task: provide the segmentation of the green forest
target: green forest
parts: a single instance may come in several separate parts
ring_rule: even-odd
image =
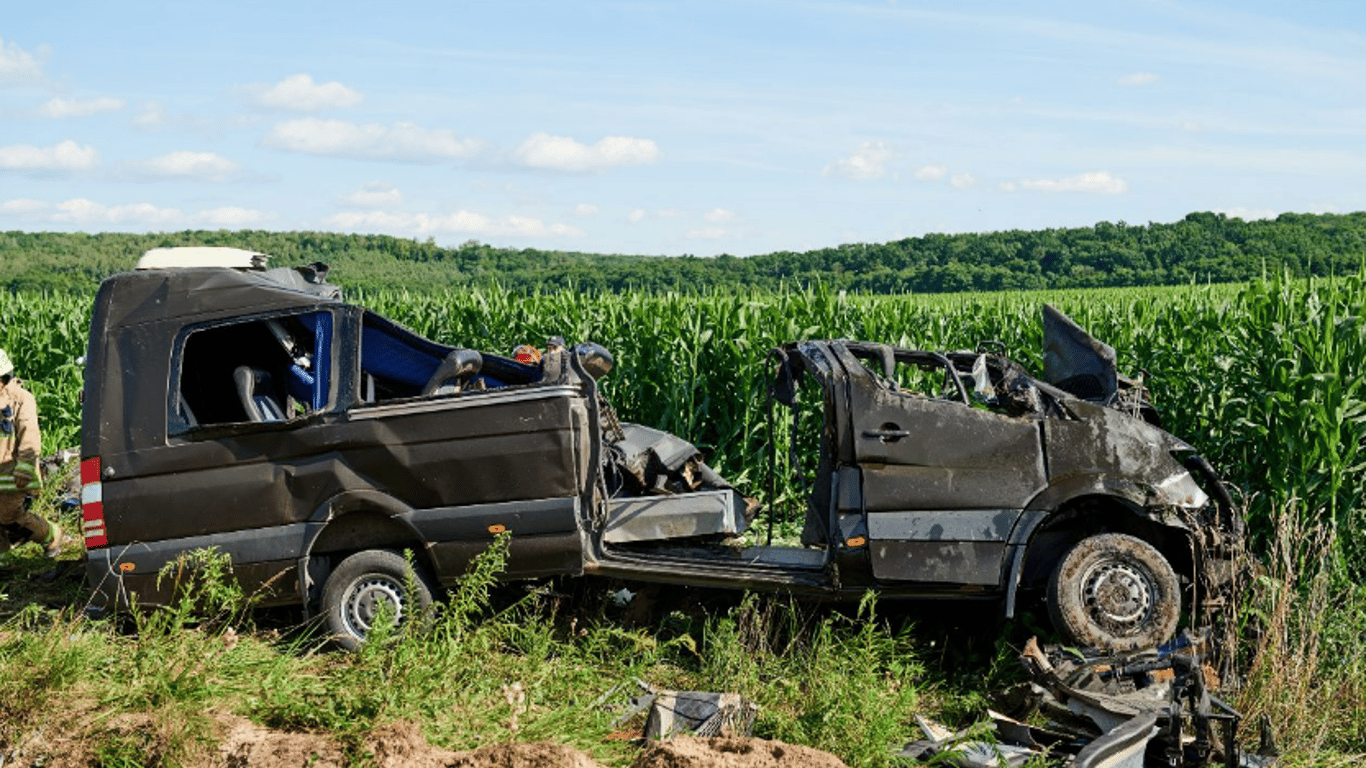
[[[957,234],[934,234],[882,243],[854,243],[804,252],[783,251],[747,257],[630,255],[497,247],[472,239],[454,248],[416,239],[320,232],[196,231],[145,234],[0,232],[0,258],[4,286],[14,291],[88,292],[106,275],[131,268],[144,250],[163,246],[210,245],[246,248],[273,255],[275,267],[323,260],[335,269],[333,280],[347,287],[367,289],[402,287],[417,291],[490,284],[520,294],[571,289],[599,292],[695,290],[719,288],[803,288],[818,284],[833,289],[879,294],[1164,285],[1242,281],[1271,271],[1298,277],[1354,273],[1366,260],[1366,212],[1342,214],[1283,214],[1273,220],[1246,221],[1216,213],[1196,212],[1175,223],[1130,224],[1101,222],[1091,227]]]

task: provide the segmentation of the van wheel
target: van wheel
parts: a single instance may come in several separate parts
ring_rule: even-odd
[[[1174,634],[1179,619],[1180,605],[1179,583],[1174,571],[1163,555],[1148,543],[1127,534],[1105,533],[1085,538],[1072,547],[1059,563],[1048,582],[1047,606],[1055,627],[1070,640],[1079,644],[1112,651],[1126,651],[1156,647]]]
[[[407,562],[403,556],[390,550],[367,550],[348,556],[332,571],[324,585],[321,600],[326,625],[332,639],[348,650],[357,651],[381,616],[386,613],[395,625],[400,626],[411,620],[414,612],[424,614],[432,605],[432,592],[421,572]]]

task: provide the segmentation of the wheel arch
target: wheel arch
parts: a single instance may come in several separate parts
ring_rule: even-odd
[[[312,615],[313,608],[333,565],[353,553],[369,549],[412,550],[417,563],[436,579],[440,577],[439,565],[430,550],[430,544],[409,519],[410,507],[387,494],[369,490],[343,492],[320,506],[309,522],[298,565],[300,587],[306,618]]]
[[[1190,533],[1184,525],[1166,523],[1127,494],[1088,493],[1067,499],[1049,513],[1037,516],[1026,530],[1019,531],[1014,538],[1023,550],[1011,575],[1011,589],[1008,598],[1008,615],[1012,614],[1018,590],[1039,590],[1069,550],[1082,539],[1101,533],[1125,533],[1150,544],[1166,559],[1185,586],[1196,578]]]

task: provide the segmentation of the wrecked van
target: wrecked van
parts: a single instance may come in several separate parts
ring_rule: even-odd
[[[1058,629],[1075,643],[1120,649],[1150,646],[1174,633],[1183,604],[1206,599],[1223,581],[1240,534],[1238,517],[1216,475],[1190,446],[1161,430],[1141,385],[1115,374],[1113,352],[1049,309],[1046,384],[994,351],[937,353],[850,341],[795,341],[772,352],[772,403],[790,413],[794,481],[808,489],[801,544],[744,546],[755,506],[704,463],[696,448],[679,437],[617,419],[596,384],[613,366],[610,352],[596,344],[552,345],[539,364],[435,342],[342,298],[323,265],[268,269],[263,255],[235,249],[175,248],[150,251],[135,270],[105,280],[95,302],[85,376],[81,474],[88,579],[100,605],[156,604],[170,597],[157,572],[184,553],[211,547],[230,556],[235,577],[266,604],[295,604],[320,617],[343,645],[357,646],[383,611],[401,617],[459,579],[471,560],[499,534],[510,536],[504,579],[590,575],[648,582],[786,592],[829,598],[856,598],[872,588],[890,597],[995,600],[1010,617],[1022,598],[1041,594]]]

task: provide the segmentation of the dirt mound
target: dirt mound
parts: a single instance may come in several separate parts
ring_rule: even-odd
[[[364,739],[364,749],[377,768],[604,768],[600,763],[575,748],[549,742],[492,744],[467,753],[442,749],[428,743],[415,723],[399,723],[379,728]],[[631,768],[847,768],[846,764],[827,752],[775,741],[729,737],[677,737],[671,740],[653,743],[638,756]],[[212,765],[216,768],[341,768],[349,763],[339,743],[326,735],[278,732],[236,717],[223,719],[227,730]]]
[[[632,768],[847,768],[846,764],[832,754],[804,746],[790,745],[776,741],[730,737],[678,737],[671,740],[652,744],[633,763]]]
[[[363,748],[377,768],[604,768],[588,756],[570,747],[546,742],[490,745],[471,752],[457,752],[436,747],[428,743],[417,725],[410,723],[399,723],[379,728],[365,738]],[[239,718],[223,718],[226,730],[216,757],[210,764],[217,768],[341,768],[349,763],[344,752],[334,739],[324,735],[275,731]]]
[[[604,768],[586,754],[571,747],[545,742],[489,745],[469,753],[463,753],[453,762],[449,764],[450,768]]]
[[[284,732],[265,728],[242,718],[222,717],[226,729],[216,757],[210,764],[216,768],[291,768],[309,766],[316,768],[341,768],[346,765],[345,755],[339,745],[331,738],[317,734]]]
[[[455,752],[434,747],[427,742],[416,725],[409,723],[402,723],[378,729],[366,739],[367,748],[374,756],[377,768],[604,768],[587,755],[570,747],[546,742],[526,743],[504,743],[489,745],[471,752]]]

